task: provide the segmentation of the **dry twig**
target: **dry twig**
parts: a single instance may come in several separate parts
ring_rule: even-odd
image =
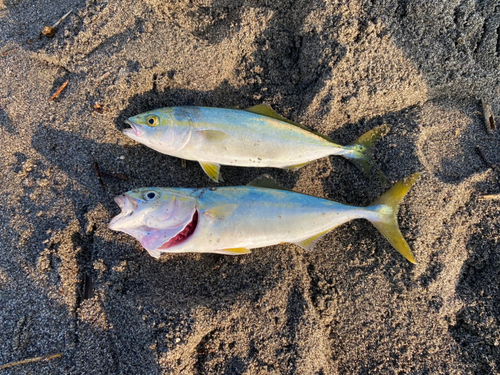
[[[17,50],[17,48],[12,48],[12,49],[2,52],[0,56],[3,57],[7,56],[8,55]]]
[[[481,200],[500,200],[500,194],[493,194],[491,195],[484,195],[478,198]]]
[[[481,99],[482,106],[485,123],[485,126],[488,133],[492,133],[496,128],[495,120],[493,114],[492,109],[490,104]]]
[[[110,76],[111,73],[109,72],[105,72],[102,76],[98,78],[96,84],[95,82],[94,89],[95,89],[100,85],[103,80]]]
[[[98,164],[95,160],[94,163],[94,169],[97,177],[98,177],[100,187],[101,186],[105,186],[103,181],[101,175]]]
[[[61,86],[52,96],[49,100],[50,101],[52,101],[57,98],[66,87],[68,84],[69,80],[66,80]]]
[[[5,369],[19,365],[35,362],[41,361],[43,360],[48,361],[62,356],[64,354],[62,353],[52,355],[48,356],[43,356],[32,358],[27,359],[19,361],[8,363],[1,366],[0,365],[0,369]]]

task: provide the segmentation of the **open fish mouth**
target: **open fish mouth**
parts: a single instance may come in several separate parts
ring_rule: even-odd
[[[139,137],[145,134],[145,132],[141,129],[142,128],[131,121],[127,119],[126,121],[125,119],[125,123],[131,127],[123,130],[123,133],[128,136],[134,136]]]
[[[109,224],[109,228],[113,230],[117,229],[116,224],[123,218],[130,215],[138,208],[138,204],[136,200],[126,194],[119,195],[113,199],[120,208],[122,212],[113,218]]]
[[[195,210],[192,217],[191,221],[185,226],[183,230],[156,249],[158,250],[163,249],[167,249],[173,246],[178,245],[187,240],[194,232],[197,226],[198,222],[198,214],[197,210]]]

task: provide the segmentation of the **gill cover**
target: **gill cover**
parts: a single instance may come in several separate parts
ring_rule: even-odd
[[[171,239],[184,230],[187,225],[192,221],[195,211],[195,200],[176,196],[169,196],[170,199],[162,200],[155,208],[150,209],[147,215],[145,215],[143,222],[148,229],[146,234],[140,241],[142,246],[147,250],[152,250],[156,249]]]

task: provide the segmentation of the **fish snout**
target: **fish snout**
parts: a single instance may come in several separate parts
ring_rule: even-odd
[[[145,131],[138,125],[131,121],[127,119],[126,121],[125,119],[125,123],[131,127],[123,130],[123,133],[128,136],[132,138],[135,137],[140,137],[144,135]]]
[[[127,200],[125,194],[123,194],[114,198],[115,203],[123,210],[124,206],[125,208],[126,200]]]
[[[122,209],[122,213],[125,212],[136,210],[138,208],[138,204],[137,199],[134,198],[125,193],[114,198],[114,200],[118,206]]]
[[[109,224],[109,228],[113,230],[121,230],[121,222],[124,226],[126,223],[122,220],[133,214],[138,207],[138,203],[136,199],[126,194],[122,194],[114,198],[114,200],[121,210],[121,213],[114,217]]]

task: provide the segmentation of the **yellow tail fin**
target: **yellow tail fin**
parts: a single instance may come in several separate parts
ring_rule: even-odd
[[[401,233],[397,221],[397,216],[400,203],[413,184],[417,181],[420,173],[416,173],[398,182],[394,186],[385,193],[370,206],[379,213],[378,220],[371,220],[372,224],[382,233],[398,252],[400,252],[406,259],[412,263],[416,263],[415,259],[407,243]]]

